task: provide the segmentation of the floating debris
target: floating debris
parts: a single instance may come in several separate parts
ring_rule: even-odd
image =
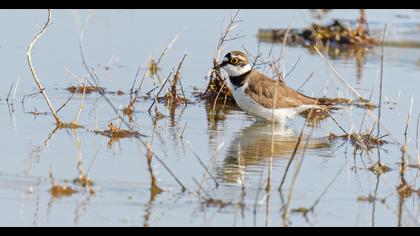
[[[136,131],[132,131],[128,130],[120,129],[114,125],[113,125],[111,121],[108,125],[109,130],[99,131],[95,131],[96,134],[101,134],[101,135],[113,138],[122,138],[139,137],[140,135],[140,133]]]
[[[54,178],[51,169],[49,171],[49,177],[51,181],[52,186],[49,191],[53,197],[57,197],[70,196],[77,192],[77,191],[70,187],[66,185],[66,182],[64,185],[60,185]]]
[[[72,188],[68,186],[56,185],[54,185],[49,191],[53,197],[57,197],[70,196],[77,192],[77,191]]]
[[[69,86],[66,90],[72,93],[82,93],[89,94],[93,92],[105,93],[105,89],[101,87],[92,86],[86,85],[81,85],[79,86]]]
[[[383,199],[378,198],[370,194],[367,196],[359,196],[357,197],[357,201],[363,202],[367,201],[366,202],[372,203],[376,201],[380,201],[381,203],[385,203],[385,198]]]
[[[305,215],[311,211],[312,210],[304,207],[298,207],[300,208],[291,209],[291,212],[294,213],[299,213]]]
[[[362,149],[366,148],[368,150],[375,148],[384,144],[389,143],[381,138],[383,137],[378,137],[374,136],[368,132],[360,134],[358,133],[352,133],[348,135],[344,134],[345,135],[337,135],[333,133],[330,133],[329,137],[330,141],[336,140],[337,139],[350,140],[352,145],[353,145],[358,149]]]
[[[372,166],[367,169],[376,175],[380,175],[383,174],[392,170],[391,168],[387,166],[384,163],[378,162],[376,163]]]
[[[94,181],[90,179],[86,178],[88,177],[84,175],[77,178],[76,177],[73,181],[73,184],[78,185],[82,187],[90,187],[94,185]]]
[[[205,199],[201,202],[207,207],[218,207],[220,209],[230,205],[232,205],[232,203],[230,202],[225,202],[219,199],[209,198],[203,198]]]
[[[413,189],[404,179],[399,186],[398,185],[397,190],[401,198],[406,198],[410,197],[415,191],[420,197],[420,189],[418,190]]]
[[[126,95],[124,94],[126,93],[121,90],[116,90],[118,91],[110,91],[106,93],[108,94],[120,96]]]
[[[133,121],[133,117],[134,109],[132,105],[131,106],[131,102],[128,106],[123,108],[122,111],[123,114],[129,117],[129,121],[131,122]]]
[[[38,112],[36,108],[34,108],[34,111],[28,112],[25,113],[31,114],[35,116],[42,115],[46,115],[49,113],[47,112]]]
[[[189,99],[186,98],[182,96],[178,95],[175,97],[174,97],[172,92],[168,91],[164,96],[160,97],[157,98],[159,102],[162,101],[170,102],[176,104],[188,104],[190,103]]]
[[[74,129],[83,128],[84,126],[79,125],[73,122],[68,123],[60,122],[61,123],[57,123],[57,127],[60,129]]]
[[[109,140],[108,144],[110,146],[116,141],[117,141],[122,138],[130,138],[134,137],[138,138],[142,135],[137,131],[134,131],[121,129],[112,124],[112,122],[111,121],[108,125],[108,129],[103,131],[94,131],[95,134],[98,134],[109,137],[110,138],[110,142]]]

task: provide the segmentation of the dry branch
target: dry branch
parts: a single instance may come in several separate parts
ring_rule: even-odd
[[[216,94],[222,94],[224,98],[225,96],[232,97],[229,88],[226,86],[224,86],[225,79],[223,79],[221,75],[220,68],[218,68],[218,60],[220,57],[225,44],[228,41],[234,40],[243,37],[237,35],[230,38],[228,37],[230,33],[237,25],[240,21],[236,19],[239,13],[239,10],[231,17],[230,22],[223,33],[219,39],[217,46],[217,51],[216,56],[213,60],[213,68],[216,68],[211,71],[210,78],[205,91],[202,95],[208,98],[212,98],[216,97]]]
[[[86,64],[84,60],[83,47],[83,31],[86,25],[87,21],[86,21],[81,34],[80,41],[80,51],[82,59],[84,62],[85,68],[88,72],[88,73],[93,75],[95,79],[94,81],[96,86],[100,87],[99,80],[94,70],[89,70],[89,68],[87,64]],[[182,183],[176,176],[172,171],[158,155],[152,151],[151,150],[152,155],[156,158],[169,173],[180,186],[182,188],[182,192],[186,190],[186,188]],[[112,103],[106,95],[105,93],[101,93],[102,96],[116,114],[121,121],[128,127],[130,131],[134,128],[120,115],[118,110]],[[135,138],[139,141],[141,145],[147,149],[147,145],[145,141],[141,138],[142,134],[140,134],[135,136]]]
[[[42,94],[45,99],[50,110],[55,120],[57,125],[63,124],[62,123],[60,119],[52,105],[45,91],[45,89],[40,82],[36,74],[35,68],[33,67],[32,60],[32,56],[31,52],[33,47],[37,41],[45,32],[51,21],[52,16],[51,11],[49,8],[48,12],[48,16],[47,21],[44,26],[39,33],[36,34],[29,45],[27,52],[27,58],[29,66],[30,67],[33,78],[38,88],[40,93]]]

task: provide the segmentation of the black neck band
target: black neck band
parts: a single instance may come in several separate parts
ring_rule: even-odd
[[[230,76],[229,78],[232,84],[237,87],[241,87],[244,84],[246,76],[253,70],[249,70],[249,71],[241,75],[237,76]]]

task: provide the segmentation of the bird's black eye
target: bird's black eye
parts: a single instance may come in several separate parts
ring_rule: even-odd
[[[238,58],[231,58],[230,61],[230,63],[235,65],[236,64],[240,61],[239,60]]]

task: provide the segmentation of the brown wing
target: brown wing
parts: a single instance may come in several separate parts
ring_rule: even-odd
[[[276,83],[276,81],[257,71],[253,70],[248,76],[248,86],[245,90],[245,93],[250,96],[256,101],[263,106],[267,108],[273,108],[275,102],[275,108],[285,108],[296,107],[305,104],[319,104],[316,99],[307,96],[302,94],[287,86],[282,82]]]

